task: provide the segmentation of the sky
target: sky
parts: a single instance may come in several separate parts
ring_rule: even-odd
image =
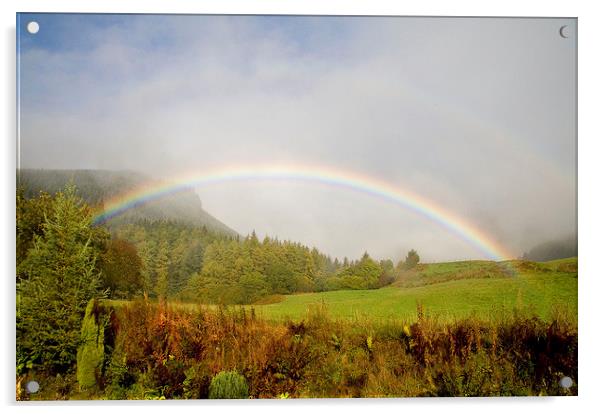
[[[18,24],[20,167],[27,168],[136,170],[158,179],[234,165],[317,165],[350,171],[420,195],[471,224],[517,256],[542,242],[576,233],[576,20],[570,19],[257,16],[20,14]],[[360,192],[310,183],[262,180],[220,183],[196,189],[207,211],[243,235],[252,232],[303,242],[333,256],[357,258],[366,250],[374,257],[401,259],[409,249],[416,248],[424,261],[483,258],[483,252],[425,216]],[[27,33],[26,24],[34,19],[41,26],[38,34]]]

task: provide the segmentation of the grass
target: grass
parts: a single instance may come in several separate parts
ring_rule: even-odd
[[[550,318],[552,312],[559,308],[573,315],[577,315],[577,258],[572,258],[543,263],[513,261],[512,266],[517,272],[512,276],[506,269],[493,262],[482,261],[443,263],[422,265],[407,278],[415,285],[422,279],[422,286],[403,287],[403,281],[393,286],[375,290],[358,290],[289,295],[282,302],[255,307],[258,313],[268,319],[290,318],[296,320],[303,319],[311,307],[324,304],[328,308],[329,314],[336,318],[364,318],[412,320],[416,318],[416,305],[421,302],[426,312],[448,320],[472,316],[490,319],[501,317],[516,308],[528,310],[545,319]]]
[[[502,278],[509,276],[513,268],[505,264],[501,264],[491,261],[465,261],[449,262],[426,264],[419,264],[414,269],[404,272],[393,285],[399,287],[403,287],[407,288],[421,286],[454,280],[469,279],[479,279]]]
[[[407,273],[392,286],[374,290],[352,290],[290,295],[278,298],[277,304],[272,300],[246,307],[253,307],[259,316],[269,320],[278,321],[285,319],[300,320],[307,318],[308,312],[317,307],[326,307],[330,316],[336,319],[360,319],[383,320],[393,319],[411,321],[416,320],[416,305],[421,303],[427,314],[434,315],[443,320],[452,320],[472,316],[489,320],[503,318],[516,309],[526,310],[548,321],[556,310],[577,318],[577,257],[542,263],[519,261],[509,262],[512,272],[508,271],[508,262],[505,267],[490,261],[470,261],[419,265],[416,270]],[[194,304],[177,304],[184,309],[199,306]]]
[[[283,302],[256,307],[259,314],[269,319],[288,317],[296,320],[304,318],[308,308],[324,303],[327,307],[330,315],[336,318],[350,318],[365,317],[385,319],[392,318],[410,320],[415,318],[417,303],[421,303],[428,314],[435,314],[444,319],[452,319],[474,315],[489,319],[518,307],[523,307],[544,318],[548,318],[554,306],[566,306],[572,313],[577,311],[576,291],[577,279],[567,276],[547,275],[545,276],[522,276],[512,279],[481,279],[453,281],[406,289],[394,287],[389,287],[371,291],[339,291],[287,296]]]

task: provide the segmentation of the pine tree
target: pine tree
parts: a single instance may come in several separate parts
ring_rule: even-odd
[[[46,193],[40,193],[38,197],[28,199],[25,196],[25,190],[21,187],[17,189],[16,206],[16,263],[18,267],[26,257],[28,250],[33,246],[34,236],[40,236],[43,232],[44,216],[51,214],[53,201],[51,196]]]
[[[155,252],[156,250],[154,241],[150,240],[145,240],[139,244],[138,251],[142,264],[141,274],[143,283],[143,293],[145,297],[151,295],[154,291],[156,279],[156,262]]]
[[[69,185],[64,192],[59,192],[53,201],[52,213],[44,218],[42,234],[35,236],[33,246],[19,267],[19,272],[22,276],[17,291],[18,300],[17,319],[17,357],[40,365],[45,369],[51,371],[61,371],[71,366],[75,360],[80,334],[81,325],[87,304],[91,298],[104,296],[100,290],[100,276],[95,266],[98,253],[92,242],[94,231],[91,227],[91,214],[89,210],[75,194],[75,188]]]
[[[412,249],[408,253],[405,260],[405,269],[411,269],[415,267],[419,262],[420,258],[416,250]]]
[[[156,267],[157,273],[157,279],[155,289],[155,293],[160,300],[165,300],[167,299],[169,284],[169,269],[168,246],[167,242],[164,240],[159,247],[157,257]]]

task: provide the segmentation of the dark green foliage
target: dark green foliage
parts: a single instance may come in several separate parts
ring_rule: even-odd
[[[203,255],[207,246],[217,240],[230,238],[217,233],[210,231],[205,227],[197,227],[181,223],[165,221],[142,221],[117,227],[113,231],[113,238],[125,240],[134,245],[141,260],[141,269],[142,291],[152,297],[158,297],[159,292],[166,297],[188,298],[185,289],[189,283],[191,277],[199,272],[203,263]],[[158,286],[159,276],[161,280]]]
[[[22,360],[28,360],[48,371],[62,371],[72,366],[75,361],[77,347],[79,343],[81,326],[86,307],[91,298],[101,296],[99,273],[95,266],[98,251],[94,246],[95,231],[91,227],[91,212],[75,194],[75,188],[71,186],[58,193],[52,202],[51,213],[45,217],[42,227],[42,234],[34,236],[33,244],[23,261],[19,265],[18,272],[21,276],[17,289],[17,356]]]
[[[209,388],[209,399],[241,399],[248,398],[249,394],[246,379],[235,371],[222,371],[215,376],[211,381]]]
[[[17,189],[16,204],[16,263],[18,267],[25,258],[29,250],[33,245],[35,236],[41,236],[43,233],[43,224],[45,221],[45,217],[51,215],[52,203],[52,198],[46,193],[40,193],[37,197],[31,198],[26,198],[24,189],[21,187]]]
[[[394,277],[391,261],[383,261],[388,266],[386,271],[366,253],[359,261],[353,262],[346,261],[341,264],[322,254],[316,249],[311,249],[298,243],[265,238],[261,243],[254,233],[241,241],[220,239],[210,244],[205,251],[202,270],[188,281],[182,298],[208,303],[237,304],[253,303],[270,295],[343,289],[372,289],[392,282]]]
[[[204,399],[209,398],[209,387],[212,379],[205,363],[199,363],[192,366],[184,372],[186,377],[183,383],[183,397],[189,399]]]
[[[127,395],[126,390],[132,386],[136,382],[136,378],[127,363],[127,358],[122,348],[118,347],[110,350],[112,351],[110,360],[105,370],[105,381],[108,385],[105,390],[109,399],[126,399]]]
[[[366,252],[359,261],[344,269],[337,274],[338,280],[338,285],[336,285],[338,289],[370,289],[377,288],[380,275],[383,271],[379,264],[374,261]]]
[[[99,265],[101,272],[103,288],[109,288],[109,294],[111,298],[132,298],[139,294],[143,291],[144,283],[142,272],[142,262],[138,254],[135,246],[131,243],[125,240],[114,238],[108,242],[106,249],[100,256]]]
[[[242,241],[230,240],[218,240],[207,247],[203,261],[203,267],[199,275],[191,280],[188,286],[189,295],[207,302],[233,304],[251,303],[270,294],[277,293],[287,293],[303,291],[311,291],[315,289],[315,266],[309,249],[299,244],[288,242],[281,242],[267,238],[261,243],[253,234]]]
[[[160,245],[157,253],[156,260],[156,270],[157,278],[155,288],[155,293],[156,297],[160,300],[166,300],[168,296],[169,282],[169,260],[167,248],[167,242],[163,241]]]
[[[43,235],[46,219],[52,215],[55,202],[54,197],[44,192],[39,192],[35,197],[31,198],[24,197],[26,192],[23,187],[19,187],[17,191],[16,200],[16,247],[17,281],[18,283],[23,269],[21,264],[33,246],[35,238]],[[109,234],[104,227],[94,227],[90,229],[90,245],[96,251],[100,252],[106,250],[106,245],[109,239]],[[84,203],[80,202],[84,208]]]

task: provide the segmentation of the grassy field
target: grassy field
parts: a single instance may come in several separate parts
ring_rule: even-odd
[[[285,296],[282,302],[254,307],[258,313],[269,319],[291,318],[297,320],[304,318],[312,307],[325,305],[330,315],[336,318],[370,318],[415,320],[418,302],[422,304],[427,314],[434,314],[443,319],[454,319],[473,315],[488,319],[503,317],[515,308],[521,308],[547,319],[555,309],[577,316],[577,259],[573,258],[544,263],[537,263],[518,261],[512,262],[511,273],[506,266],[498,266],[493,262],[482,261],[445,263],[421,265],[416,271],[392,286],[376,290],[338,291]],[[407,283],[414,287],[403,287]]]
[[[278,297],[279,302],[262,305],[244,306],[254,309],[258,316],[275,321],[286,319],[300,320],[306,318],[308,313],[318,307],[325,308],[331,317],[339,319],[360,319],[383,320],[394,319],[412,321],[417,318],[417,304],[421,303],[427,315],[435,315],[444,321],[471,316],[486,319],[504,318],[516,308],[534,313],[544,319],[549,319],[553,311],[559,311],[576,319],[577,311],[577,258],[572,258],[543,263],[519,261],[508,262],[501,265],[486,261],[469,261],[418,265],[416,270],[407,273],[391,286],[375,290],[353,290],[300,294]],[[192,304],[177,304],[182,307],[197,306]]]

